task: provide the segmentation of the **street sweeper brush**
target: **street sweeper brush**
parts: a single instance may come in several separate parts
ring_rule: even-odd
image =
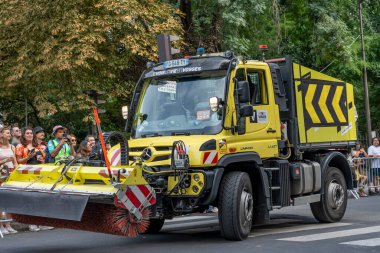
[[[111,177],[105,167],[94,167],[75,162],[59,165],[48,164],[44,165],[22,165],[15,169],[4,184],[0,188],[0,209],[13,214],[13,218],[17,221],[28,224],[37,224],[65,228],[82,230],[134,237],[148,229],[150,214],[150,206],[155,204],[156,198],[154,189],[147,183],[142,175],[142,169],[139,165],[110,167]],[[114,181],[110,184],[110,177]]]
[[[129,237],[135,237],[144,232],[148,229],[149,225],[150,209],[146,207],[142,212],[142,219],[139,220],[127,210],[112,205],[96,203],[88,203],[84,212],[81,221],[66,220],[42,217],[16,214],[13,214],[12,218],[18,222],[26,224],[31,224],[49,226],[78,230],[80,230],[124,236]]]

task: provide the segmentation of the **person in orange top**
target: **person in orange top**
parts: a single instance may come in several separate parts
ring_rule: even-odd
[[[41,131],[43,132],[43,128],[35,128],[33,133],[33,128],[26,127],[22,129],[21,143],[16,147],[16,154],[17,160],[19,164],[40,164],[45,162],[45,158],[44,147],[42,140]],[[36,231],[52,229],[54,227],[32,225],[29,225],[29,230],[33,232],[38,232]],[[35,131],[36,135],[34,133]]]
[[[20,164],[37,164],[44,163],[45,155],[43,148],[41,145],[37,144],[35,140],[34,141],[34,136],[32,128],[28,127],[26,127],[22,129],[21,143],[16,147],[16,152],[17,162]]]

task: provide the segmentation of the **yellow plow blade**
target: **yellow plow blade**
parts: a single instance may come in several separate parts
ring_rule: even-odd
[[[0,188],[0,209],[12,213],[51,218],[80,221],[88,202],[108,204],[114,204],[115,194],[120,193],[120,189],[128,188],[129,186],[142,185],[148,184],[142,176],[141,168],[135,167],[116,166],[111,169],[115,184],[111,184],[106,167],[91,167],[79,165],[74,165],[67,168],[66,173],[62,173],[65,166],[64,164],[60,165],[47,164],[45,165],[21,165],[13,171],[7,180]]]

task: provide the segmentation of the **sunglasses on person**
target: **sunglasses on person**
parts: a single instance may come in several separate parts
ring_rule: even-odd
[[[77,140],[72,138],[71,141],[72,142],[76,142]]]

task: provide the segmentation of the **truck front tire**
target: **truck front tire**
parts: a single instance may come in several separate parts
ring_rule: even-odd
[[[324,193],[321,197],[321,202],[311,203],[310,205],[313,215],[318,221],[326,223],[338,222],[342,219],[345,213],[346,208],[347,204],[347,187],[344,175],[338,168],[333,167],[329,167],[327,170],[323,185],[324,189]]]
[[[240,241],[247,238],[251,230],[253,213],[253,198],[251,182],[248,173],[237,171],[226,174],[223,179],[219,191],[219,199],[218,203],[219,211],[219,222],[221,229],[222,236],[229,240]]]

